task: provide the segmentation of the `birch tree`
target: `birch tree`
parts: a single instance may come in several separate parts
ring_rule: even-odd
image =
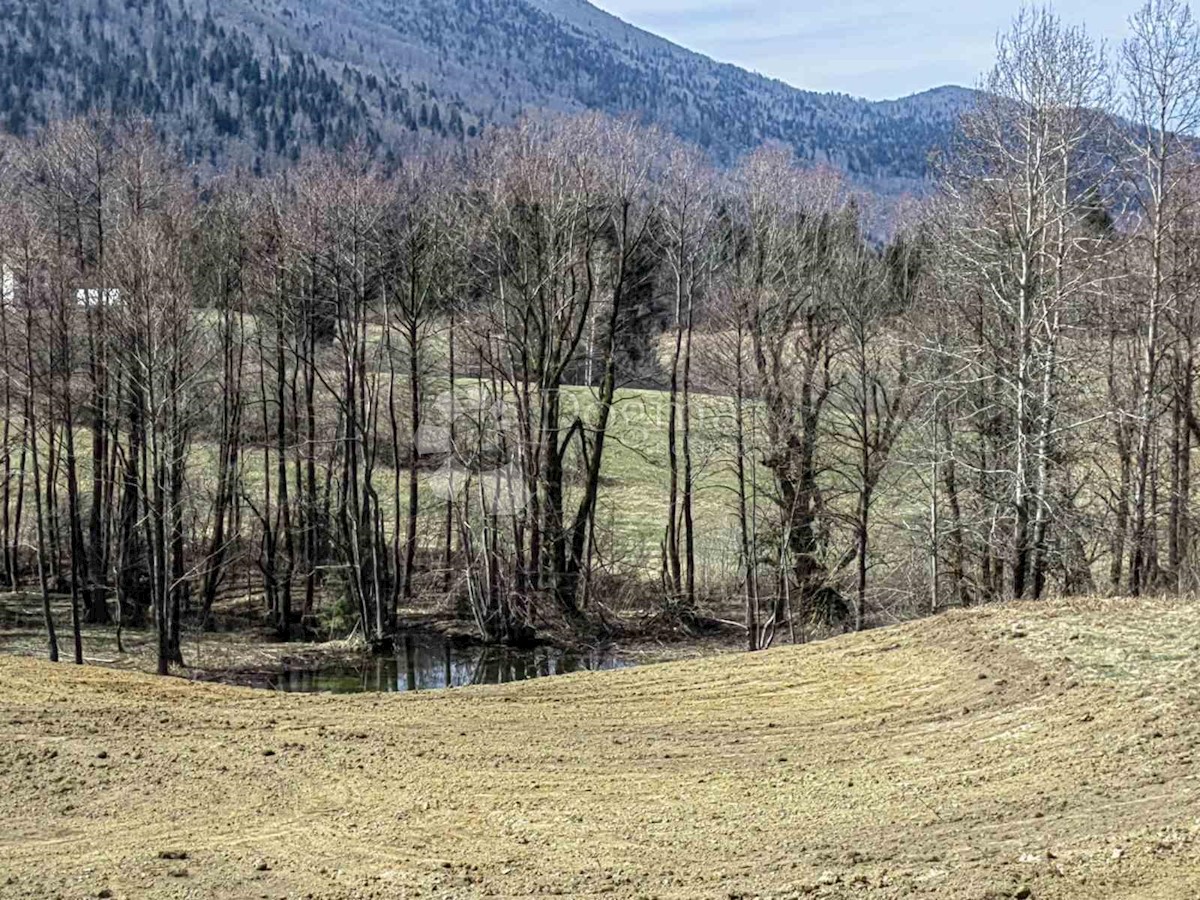
[[[1186,138],[1200,125],[1200,31],[1188,5],[1177,0],[1151,0],[1130,18],[1130,35],[1122,45],[1123,111],[1133,127],[1126,130],[1130,172],[1136,200],[1135,219],[1131,226],[1135,244],[1135,270],[1127,288],[1139,311],[1135,336],[1138,348],[1135,421],[1136,428],[1128,589],[1135,595],[1153,588],[1158,563],[1149,504],[1155,441],[1160,419],[1166,411],[1191,402],[1195,363],[1187,348],[1186,331],[1176,337],[1167,332],[1181,311],[1181,283],[1173,268],[1175,235],[1190,196],[1180,188],[1193,167],[1194,150]],[[1169,547],[1168,570],[1177,587],[1183,578],[1188,550],[1187,508],[1190,498],[1190,436],[1177,410],[1172,419],[1171,490],[1170,514],[1167,526]],[[1160,390],[1165,367],[1174,387],[1168,394]]]
[[[978,296],[978,345],[964,344],[950,351],[953,367],[965,367],[980,384],[993,384],[1003,401],[985,391],[981,414],[996,428],[996,455],[986,466],[1004,477],[1003,506],[995,510],[985,539],[998,545],[1009,597],[1041,596],[1053,551],[1051,536],[1055,520],[1069,512],[1060,505],[1054,482],[1061,474],[1061,437],[1073,424],[1062,416],[1063,385],[1071,380],[1071,363],[1064,335],[1076,320],[1077,310],[1094,295],[1102,275],[1097,256],[1105,244],[1088,224],[1108,184],[1104,161],[1110,81],[1104,56],[1082,28],[1064,26],[1050,10],[1024,10],[999,42],[997,64],[985,81],[979,107],[963,121],[963,133],[946,186],[949,216],[943,237],[959,280],[959,294]]]

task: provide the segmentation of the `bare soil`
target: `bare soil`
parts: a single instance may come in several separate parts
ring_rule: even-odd
[[[994,607],[805,646],[494,687],[411,695],[287,695],[14,657],[0,659],[0,897],[354,898],[562,896],[640,898],[1051,898],[1192,900],[1200,895],[1200,607],[1191,603],[1093,601]]]

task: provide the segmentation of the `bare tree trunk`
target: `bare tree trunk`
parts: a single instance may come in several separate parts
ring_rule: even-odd
[[[64,369],[60,394],[61,413],[64,424],[64,444],[68,499],[68,521],[70,590],[74,652],[74,662],[79,665],[83,664],[81,625],[81,571],[86,557],[82,533],[75,445],[73,404],[70,394],[70,381],[73,368],[66,312],[65,288],[58,298],[58,338],[61,357],[60,364]]]
[[[49,593],[49,569],[47,561],[47,547],[39,453],[37,439],[37,421],[35,411],[35,388],[36,384],[32,336],[34,319],[32,306],[27,299],[25,329],[26,395],[24,402],[25,430],[32,465],[37,539],[37,566],[42,605],[43,619],[46,630],[50,662],[59,661],[59,650]]]
[[[735,387],[734,406],[735,428],[735,461],[738,489],[738,514],[740,550],[747,635],[747,649],[752,652],[760,648],[759,601],[757,594],[757,548],[752,537],[748,492],[754,488],[748,485],[746,466],[747,449],[745,420],[744,345],[745,341],[744,328],[741,316],[735,314]]]

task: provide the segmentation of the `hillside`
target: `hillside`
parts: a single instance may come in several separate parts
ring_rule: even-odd
[[[684,898],[872,897],[1181,899],[1200,895],[1200,823],[1194,757],[1200,744],[1200,693],[1195,648],[1200,639],[1194,603],[1090,602],[988,607],[809,646],[493,688],[410,695],[340,697],[283,695],[0,657],[0,766],[7,788],[0,797],[0,897],[472,897],[542,895]]]
[[[640,116],[694,141],[725,162],[767,140],[791,144],[804,159],[830,162],[883,189],[903,187],[925,176],[929,151],[944,145],[971,92],[946,87],[902,100],[872,103],[842,95],[812,93],[706,58],[620,21],[580,0],[89,0],[0,0],[0,124],[20,134],[54,117],[97,109],[147,115],[164,132],[178,138],[191,162],[269,167],[281,159],[295,159],[311,148],[341,146],[359,136],[381,149],[395,151],[423,138],[467,139],[489,124],[504,124],[529,111],[597,109]]]

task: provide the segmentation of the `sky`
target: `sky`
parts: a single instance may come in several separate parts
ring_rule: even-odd
[[[777,78],[801,89],[842,92],[871,99],[892,99],[949,83],[972,87],[992,63],[997,32],[1005,30],[1020,6],[1016,0],[902,0],[622,0],[591,0],[595,4],[633,24],[716,59]],[[1091,35],[1107,40],[1111,51],[1118,49],[1128,19],[1142,0],[1064,0],[1053,5],[1064,22],[1085,25]]]

